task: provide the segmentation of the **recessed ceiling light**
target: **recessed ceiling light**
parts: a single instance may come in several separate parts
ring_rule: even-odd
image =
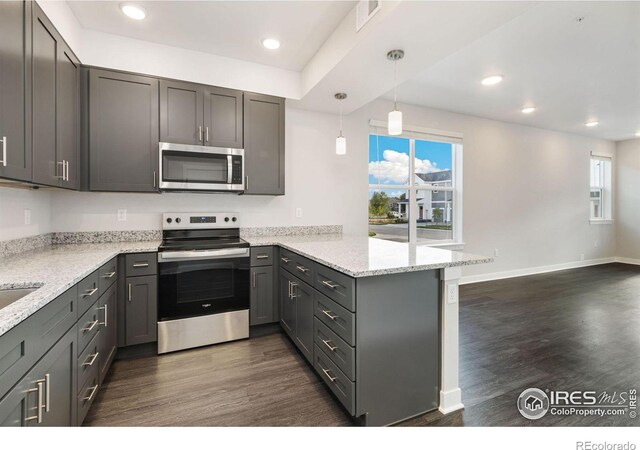
[[[145,10],[141,7],[133,4],[127,3],[119,5],[123,13],[130,18],[136,20],[141,20],[145,18],[146,14]]]
[[[598,125],[600,123],[597,121],[590,121],[585,123],[585,126],[590,127],[594,127]]]
[[[267,38],[262,41],[262,45],[266,48],[272,50],[278,49],[280,47],[280,43],[278,40],[271,38]]]
[[[503,80],[503,76],[501,75],[494,75],[486,77],[481,81],[481,85],[488,86],[495,85],[499,83]]]
[[[536,109],[537,108],[530,106],[532,107],[526,107],[521,110],[522,113],[527,114],[533,113]]]

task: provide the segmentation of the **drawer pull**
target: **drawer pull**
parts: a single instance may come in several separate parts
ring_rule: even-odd
[[[298,283],[290,282],[291,289],[291,293],[290,297],[292,301],[293,300],[297,298],[296,292],[296,288],[298,285]]]
[[[288,263],[292,261],[291,260],[285,257],[281,257],[281,259],[284,263]]]
[[[108,279],[112,278],[116,273],[117,272],[110,272],[105,274],[104,273],[103,278]]]
[[[329,370],[325,369],[322,369],[322,370],[329,379],[331,382],[335,383],[337,379],[337,377],[332,376]]]
[[[102,307],[95,308],[98,310],[103,310],[104,312],[104,322],[100,322],[99,325],[103,325],[106,329],[108,326],[108,304],[106,304]]]
[[[332,320],[334,321],[340,316],[336,315],[332,315],[330,310],[322,310],[323,315],[324,314]]]
[[[131,266],[134,268],[144,268],[149,267],[149,263],[145,263],[147,262],[143,263],[135,263]]]
[[[99,355],[99,352],[97,352],[92,355],[91,354],[83,364],[82,362],[82,366],[93,366],[96,360]],[[90,361],[88,360],[91,359]]]
[[[330,351],[334,352],[339,348],[336,346],[332,346],[330,340],[322,340],[323,343],[328,347]]]
[[[257,255],[256,258],[257,259],[261,260],[262,259],[268,259],[269,257],[269,255],[267,254],[259,254],[261,255]]]
[[[89,332],[93,330],[98,323],[99,322],[96,318],[96,320],[92,321],[89,326],[85,326],[82,330],[84,332]]]
[[[95,288],[88,290],[87,291],[85,294],[82,294],[82,297],[89,297],[94,295],[98,290],[97,286],[96,288]]]
[[[43,393],[44,385],[44,380],[38,380],[36,388],[28,389],[27,392],[37,392],[37,404],[36,408],[37,412],[35,416],[26,417],[25,419],[26,421],[37,420],[38,424],[42,423],[43,416],[42,411],[44,408],[44,391]]]
[[[326,280],[323,280],[322,283],[323,284],[329,288],[331,289],[335,289],[340,286],[339,285]]]
[[[303,266],[299,265],[296,266],[297,270],[298,270],[304,273],[306,273],[310,270],[309,269]]]
[[[91,402],[93,399],[98,389],[98,385],[96,383],[96,385],[89,389],[88,391],[91,391],[91,394],[86,397],[83,398],[83,401]]]

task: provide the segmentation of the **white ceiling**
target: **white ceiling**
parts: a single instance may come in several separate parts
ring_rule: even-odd
[[[398,88],[398,101],[544,128],[615,140],[632,138],[640,129],[640,2],[551,2],[537,6],[430,67]],[[504,82],[487,88],[479,84],[482,77],[493,74],[504,74]],[[519,110],[528,105],[536,105],[537,111],[525,116]],[[597,119],[601,124],[592,128],[585,127],[584,122]],[[392,91],[383,97],[393,99]]]
[[[120,1],[67,1],[70,7],[80,23],[84,28],[147,41],[234,58],[297,71],[301,70],[327,39],[339,23],[354,5],[355,1],[134,1],[147,11],[146,20],[136,21],[128,18],[119,10]],[[275,37],[281,41],[281,48],[275,51],[268,51],[260,44],[265,37]]]

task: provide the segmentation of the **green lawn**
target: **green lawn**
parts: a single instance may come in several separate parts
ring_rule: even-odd
[[[418,225],[417,228],[427,229],[444,230],[450,230],[452,229],[451,225]]]

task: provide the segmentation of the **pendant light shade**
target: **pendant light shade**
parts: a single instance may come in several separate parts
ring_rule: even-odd
[[[387,53],[388,59],[394,62],[394,109],[388,115],[388,134],[393,136],[402,135],[403,129],[402,112],[397,109],[397,94],[396,90],[397,86],[396,72],[397,66],[397,61],[402,59],[404,56],[404,50],[392,50]]]
[[[342,102],[340,105],[340,123],[339,134],[336,140],[336,155],[346,155],[346,139],[342,133]],[[342,101],[347,98],[347,94],[343,93],[336,93],[334,97],[338,100]]]

